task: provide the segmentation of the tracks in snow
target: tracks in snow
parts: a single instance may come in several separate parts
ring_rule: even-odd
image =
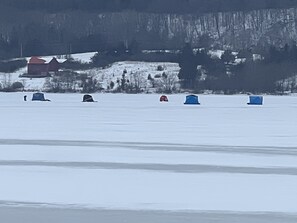
[[[105,141],[91,141],[69,140],[52,140],[18,139],[0,139],[0,145],[23,145],[46,146],[53,146],[82,147],[88,147],[107,148],[112,147],[125,148],[139,150],[167,151],[177,151],[200,152],[213,152],[228,153],[251,154],[281,155],[297,156],[297,147],[281,147],[247,146],[237,146],[215,145],[204,145],[182,144],[165,143],[135,142],[123,142],[117,141],[113,142]]]

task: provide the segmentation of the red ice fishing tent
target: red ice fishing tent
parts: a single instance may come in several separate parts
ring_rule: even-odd
[[[162,95],[160,98],[160,102],[168,102],[168,97],[166,95]]]

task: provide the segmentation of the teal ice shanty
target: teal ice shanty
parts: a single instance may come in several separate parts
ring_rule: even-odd
[[[249,103],[246,104],[250,105],[262,105],[263,103],[263,96],[249,96],[249,101],[250,99]]]
[[[46,100],[43,93],[34,93],[32,99],[32,101],[46,101]]]
[[[194,95],[189,95],[187,96],[186,97],[186,101],[183,103],[185,104],[200,105],[198,98],[198,96]]]

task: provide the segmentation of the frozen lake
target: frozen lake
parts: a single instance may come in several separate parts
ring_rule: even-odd
[[[169,103],[159,103],[159,95],[92,94],[97,103],[82,103],[82,94],[45,94],[52,102],[23,102],[23,96],[27,94],[29,100],[33,93],[1,93],[0,98],[0,171],[1,175],[0,194],[0,214],[9,222],[17,222],[16,216],[25,218],[41,210],[47,216],[64,209],[60,222],[75,222],[64,220],[78,209],[83,219],[76,222],[94,222],[86,220],[87,216],[105,216],[106,222],[118,222],[126,216],[128,221],[133,222],[145,218],[147,222],[169,221],[174,222],[229,222],[239,218],[241,222],[267,222],[297,222],[296,194],[297,182],[297,96],[264,96],[264,106],[247,106],[248,96],[241,95],[231,96],[205,95],[199,96],[201,106],[183,105],[186,95],[169,95]],[[118,217],[108,218],[110,214]]]

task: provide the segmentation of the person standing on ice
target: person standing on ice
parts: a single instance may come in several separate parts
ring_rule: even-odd
[[[27,101],[27,95],[24,96],[24,101]]]

